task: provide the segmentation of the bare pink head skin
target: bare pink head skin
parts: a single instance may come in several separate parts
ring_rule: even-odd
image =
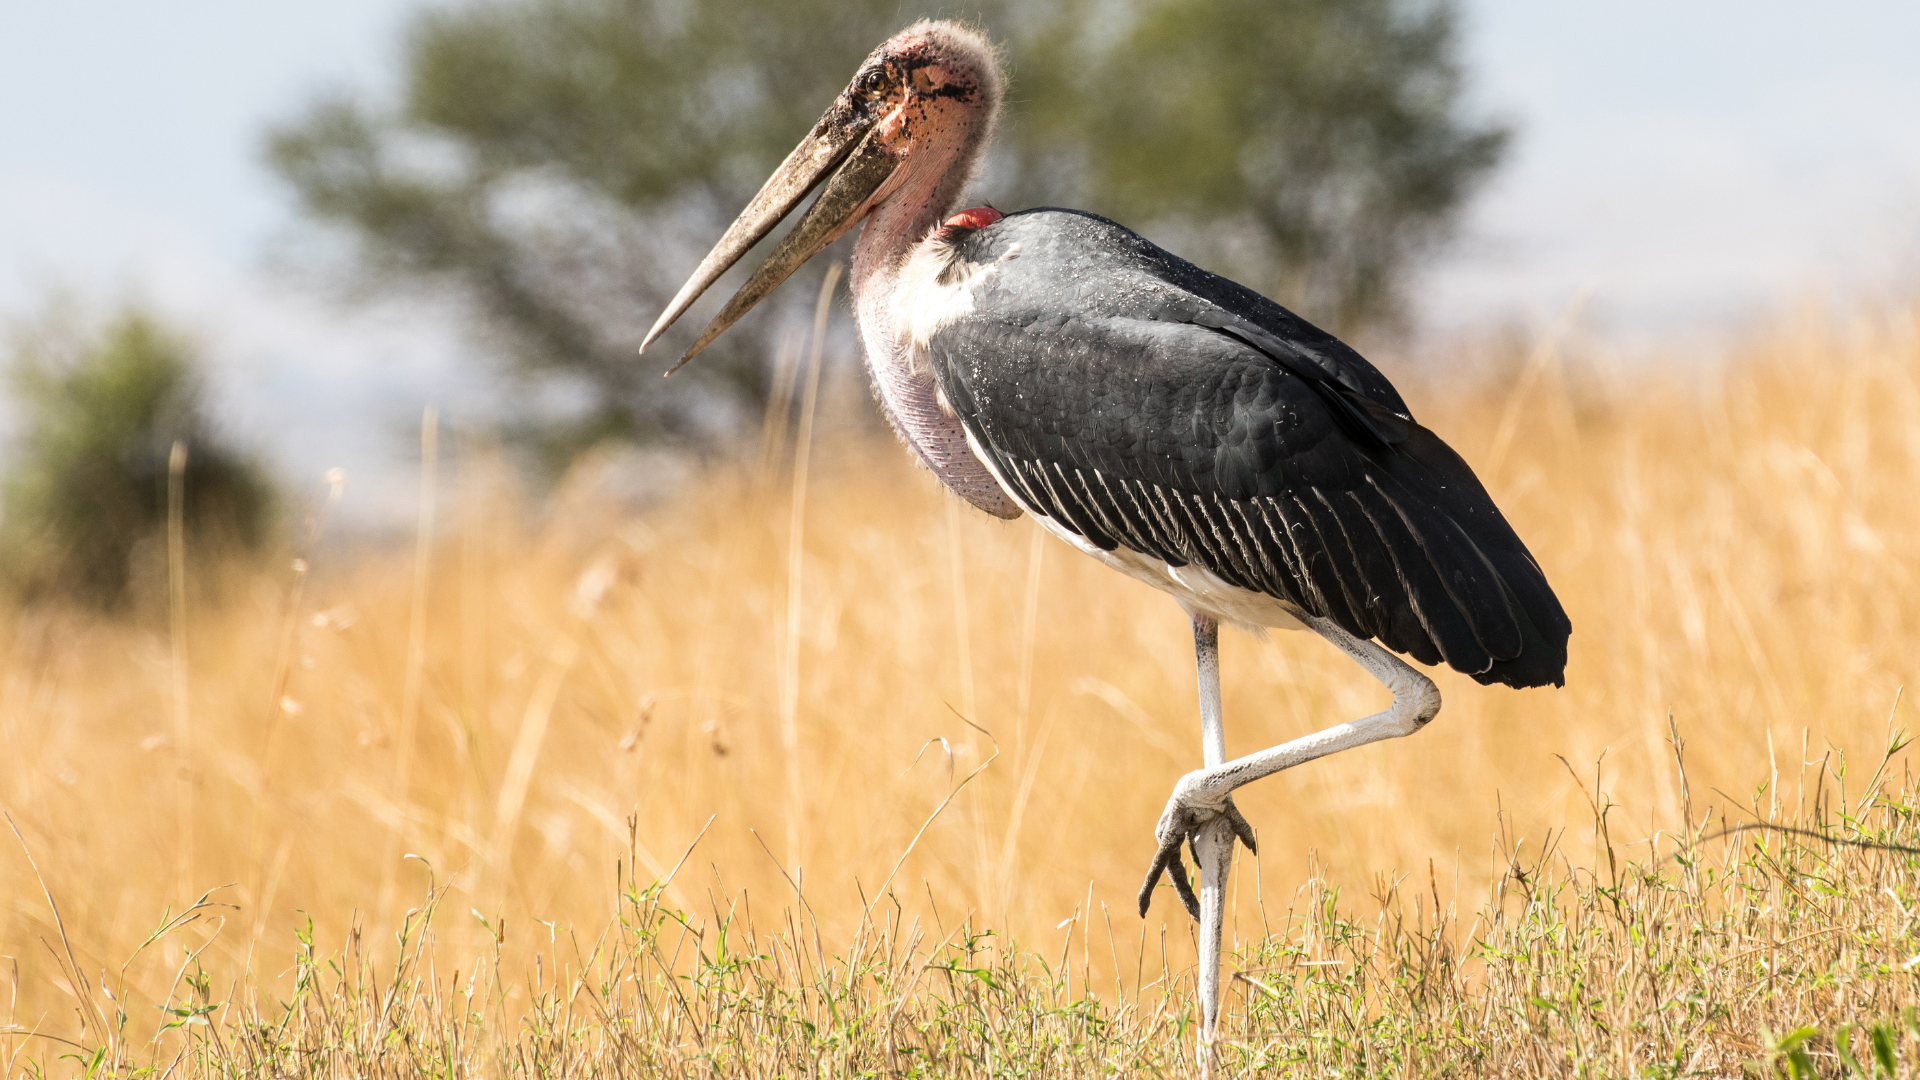
[[[709,286],[818,187],[819,197],[679,361],[690,359],[815,254],[855,226],[865,224],[854,254],[851,285],[866,358],[881,405],[898,432],[947,486],[983,510],[1008,518],[1021,513],[968,447],[963,427],[941,406],[931,378],[913,358],[913,327],[934,317],[954,298],[933,283],[932,263],[945,249],[936,242],[941,229],[981,228],[1000,218],[998,211],[978,207],[950,219],[971,182],[994,127],[1002,97],[1002,80],[991,44],[981,34],[949,21],[920,21],[886,41],[863,62],[854,78],[726,232],[653,327],[642,350],[668,328]]]
[[[642,352],[724,273],[818,186],[820,194],[801,219],[681,359],[683,365],[813,255],[856,225],[873,219],[859,246],[854,272],[855,286],[881,268],[896,263],[955,205],[972,177],[999,110],[1002,83],[990,44],[981,35],[949,22],[921,21],[894,36],[865,60],[850,83],[741,213],[657,321],[640,348]]]
[[[1000,108],[1003,85],[991,45],[982,36],[951,22],[919,21],[877,48],[861,69],[886,71],[898,97],[874,133],[901,164],[863,208],[870,216],[853,258],[853,285],[857,296],[866,278],[897,265],[959,206],[978,169],[981,154],[991,137]]]

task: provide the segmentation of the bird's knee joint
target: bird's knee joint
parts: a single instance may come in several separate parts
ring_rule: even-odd
[[[1225,806],[1227,796],[1232,790],[1231,780],[1222,769],[1216,767],[1191,771],[1183,776],[1175,787],[1174,800],[1181,805],[1193,809],[1201,809],[1218,812]]]
[[[1419,682],[1396,693],[1395,704],[1406,720],[1406,735],[1421,729],[1437,715],[1442,703],[1440,692],[1436,684],[1424,676],[1415,674]]]

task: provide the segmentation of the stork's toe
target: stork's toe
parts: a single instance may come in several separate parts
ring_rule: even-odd
[[[1191,916],[1197,920],[1199,916],[1198,900],[1194,893],[1185,867],[1180,855],[1181,836],[1177,836],[1169,843],[1165,843],[1158,849],[1139,894],[1139,912],[1144,919],[1149,909],[1153,891],[1164,871]]]
[[[1256,838],[1253,828],[1237,808],[1229,795],[1224,812],[1224,816],[1237,837],[1251,854],[1258,855]]]

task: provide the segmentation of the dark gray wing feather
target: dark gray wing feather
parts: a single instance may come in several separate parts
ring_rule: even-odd
[[[1200,270],[1106,220],[1065,210],[1014,214],[984,229],[951,235],[955,258],[994,267],[971,284],[974,310],[933,335],[928,354],[942,394],[1019,500],[1106,551],[1122,547],[1180,566],[1196,563],[1235,585],[1265,593],[1427,664],[1445,662],[1481,681],[1526,686],[1562,683],[1571,624],[1537,564],[1462,459],[1414,419],[1388,380],[1349,347],[1248,289]]]

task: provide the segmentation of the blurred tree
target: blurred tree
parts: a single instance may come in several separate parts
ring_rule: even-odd
[[[84,330],[71,310],[59,310],[16,332],[7,373],[22,425],[4,484],[4,527],[0,532],[5,578],[27,598],[63,597],[103,609],[124,606],[135,578],[164,574],[164,564],[141,568],[140,560],[164,560],[172,446],[185,443],[183,518],[196,545],[255,547],[265,537],[272,498],[270,486],[256,466],[218,441],[206,416],[191,347],[147,313],[130,307],[94,333]]]
[[[632,349],[691,267],[877,43],[903,25],[895,0],[487,0],[425,11],[406,34],[404,92],[389,106],[330,96],[269,134],[269,163],[294,189],[304,213],[351,238],[354,275],[377,288],[395,280],[448,287],[482,317],[512,369],[541,387],[526,428],[559,456],[603,436],[724,437],[766,393],[776,313],[753,317],[668,386]],[[1463,120],[1452,0],[977,0],[929,10],[973,18],[1007,45],[1014,90],[983,194],[1002,206],[1075,205],[1121,217],[1346,329],[1395,315],[1399,286],[1499,156],[1505,132]],[[802,308],[807,289],[788,289],[774,299]]]
[[[1500,160],[1510,137],[1506,127],[1464,120],[1455,4],[1412,4],[1394,0],[1165,0],[1145,6],[1118,43],[1090,60],[1097,92],[1074,95],[1083,111],[1090,201],[1124,220],[1162,224],[1182,233],[1184,253],[1253,285],[1315,321],[1346,334],[1401,316],[1408,273],[1447,236],[1459,209]],[[1054,113],[1048,130],[1063,130],[1070,119]]]

